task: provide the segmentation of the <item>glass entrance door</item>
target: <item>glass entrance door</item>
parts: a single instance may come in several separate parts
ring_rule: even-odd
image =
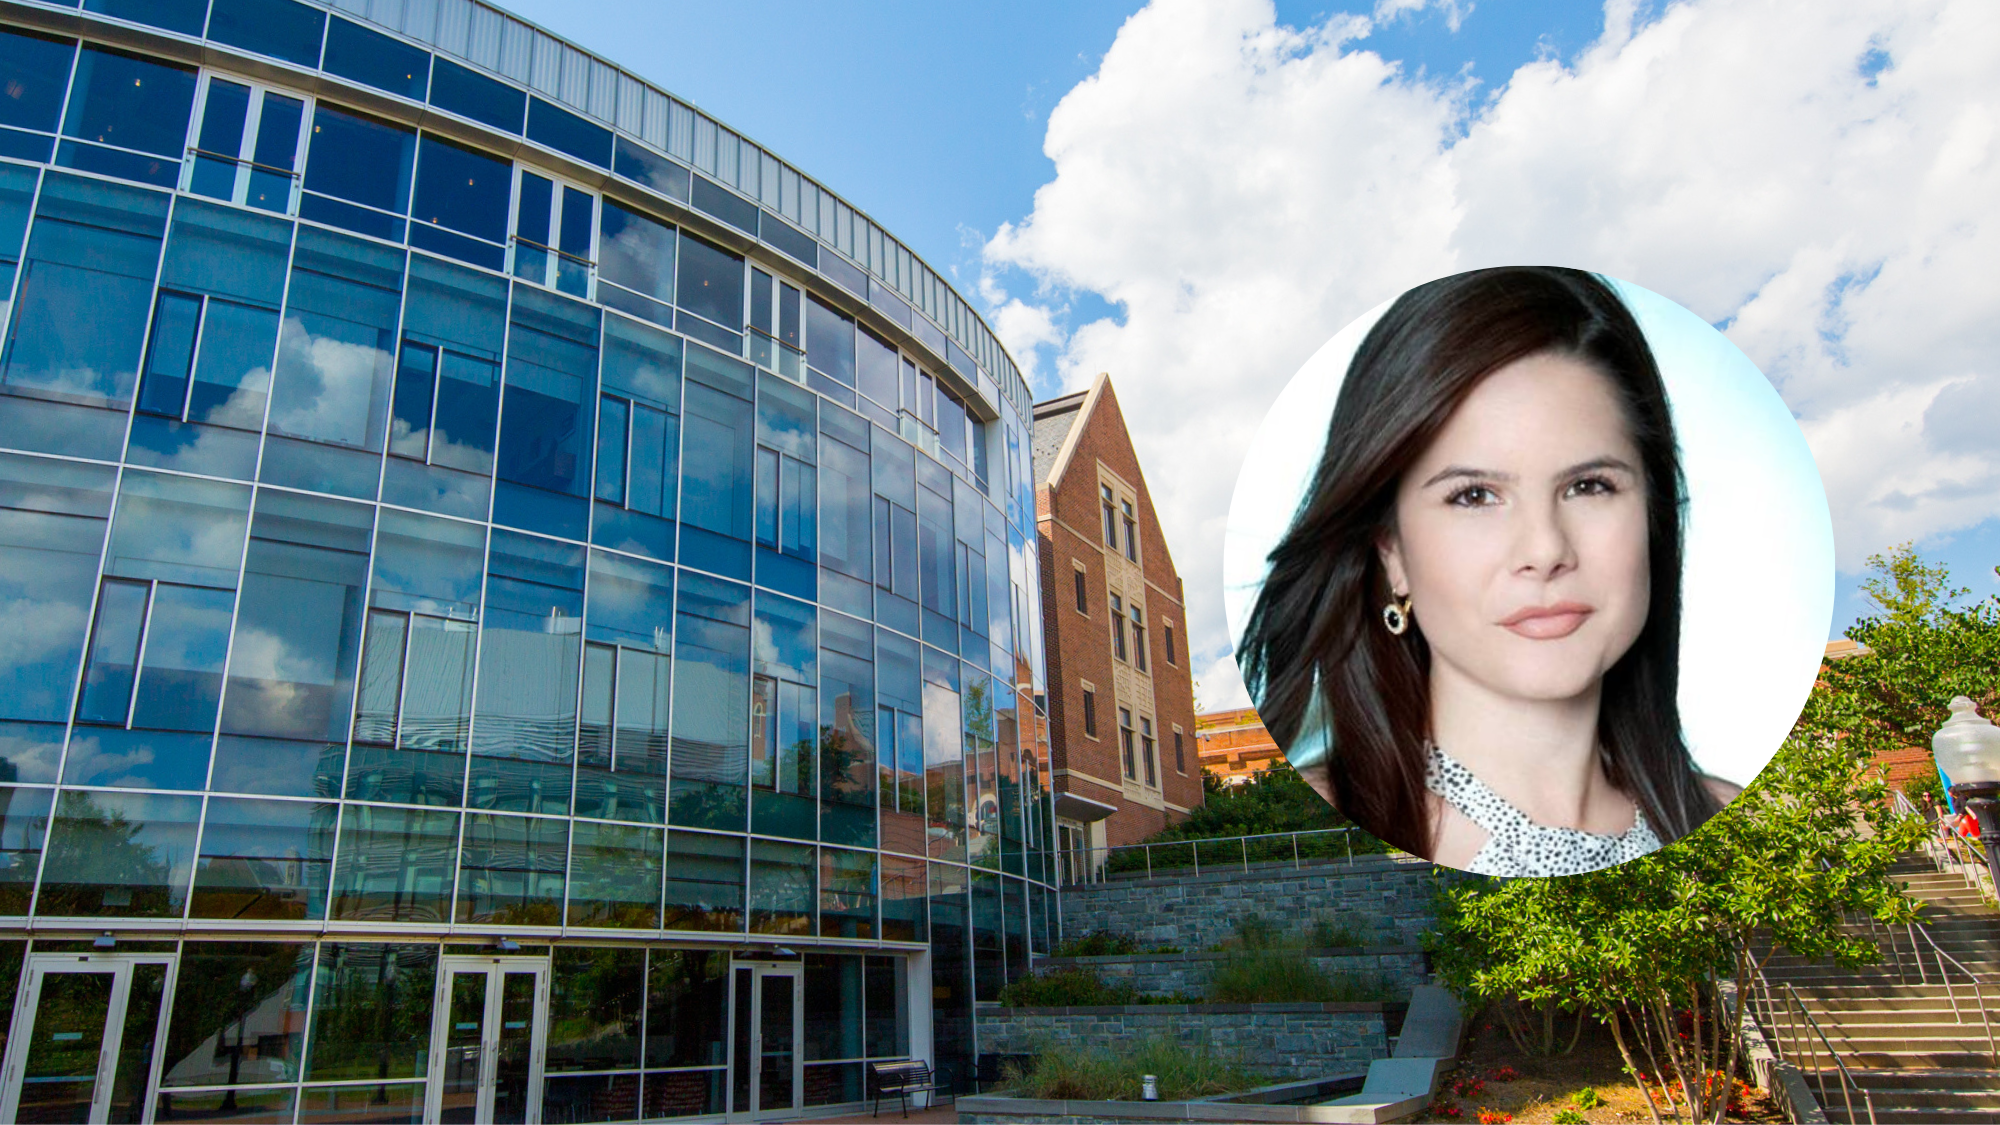
[[[146,1119],[170,960],[164,957],[93,955],[36,955],[30,958],[14,1027],[18,1030],[8,1044],[0,1090],[0,1120],[24,1122],[138,1122]]]
[[[740,962],[733,968],[731,1115],[739,1119],[801,1108],[803,1087],[802,1057],[803,995],[800,963],[773,964]]]
[[[524,958],[446,958],[442,961],[432,1042],[441,1047],[432,1055],[428,1120],[444,1123],[493,1123],[497,1125],[531,1125],[540,1121],[542,1074],[548,990],[548,962]]]

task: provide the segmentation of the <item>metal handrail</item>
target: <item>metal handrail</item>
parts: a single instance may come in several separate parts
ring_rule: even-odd
[[[1205,838],[1074,849],[1066,855],[1062,873],[1066,885],[1097,883],[1107,880],[1112,859],[1115,854],[1139,852],[1145,856],[1145,878],[1152,878],[1154,872],[1153,849],[1187,849],[1195,877],[1201,875],[1200,848],[1234,845],[1239,852],[1239,863],[1235,865],[1245,872],[1249,870],[1248,850],[1251,841],[1289,840],[1294,870],[1302,868],[1303,861],[1299,848],[1299,838],[1338,834],[1345,846],[1345,862],[1351,866],[1355,861],[1352,833],[1358,830],[1350,826],[1335,828],[1226,837]],[[1178,868],[1191,865],[1161,865]]]
[[[1953,1008],[1956,1022],[1962,1024],[1966,1023],[1946,967],[1947,963],[1967,977],[1974,992],[1974,1001],[1979,1012],[1989,1045],[1989,1057],[2000,1059],[2000,1049],[1996,1049],[1995,1039],[1988,1007],[1983,994],[1983,986],[1977,974],[1941,948],[1926,928],[1911,923],[1903,927],[1909,933],[1915,959],[1920,969],[1920,983],[1928,984],[1928,975],[1922,961],[1922,949],[1916,943],[1916,936],[1921,935],[1930,948],[1939,965],[1939,974]]]
[[[1771,1031],[1771,1041],[1780,1058],[1800,1067],[1802,1058],[1810,1060],[1813,1075],[1824,1075],[1824,1070],[1818,1062],[1822,1047],[1841,1079],[1843,1097],[1849,1121],[1856,1121],[1853,1102],[1856,1093],[1860,1095],[1867,1112],[1868,1125],[1876,1125],[1876,1113],[1871,1094],[1853,1078],[1845,1063],[1790,982],[1784,984],[1785,998],[1803,1020],[1795,1021],[1788,1017],[1781,1025],[1778,1019],[1771,984],[1761,969],[1754,969],[1758,991],[1765,1011],[1764,1023]],[[1811,1038],[1802,1034],[1801,1027],[1811,1030]],[[1824,1096],[1823,1086],[1818,1092]]]
[[[1989,901],[2000,903],[2000,889],[1996,889],[1992,873],[1985,860],[1983,846],[1960,835],[1945,816],[1936,821],[1937,831],[1926,834],[1922,850],[1940,872],[1960,874],[1970,879],[1978,891]],[[1921,810],[1900,790],[1891,790],[1892,808],[1899,814],[1928,819],[1927,815]]]

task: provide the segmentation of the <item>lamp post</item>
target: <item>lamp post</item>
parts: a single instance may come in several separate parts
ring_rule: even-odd
[[[2000,732],[2000,728],[1978,714],[1971,699],[1959,695],[1948,704],[1952,715],[1933,737],[1933,750],[1938,765],[1952,781],[1951,796],[1976,816],[1988,866],[1996,885],[2000,887],[2000,799]]]
[[[253,970],[246,970],[237,983],[238,989],[242,996],[238,1003],[240,1011],[237,1023],[238,1036],[235,1048],[230,1057],[229,1086],[220,1108],[232,1112],[236,1106],[236,1089],[245,1040],[245,1022],[249,1013],[249,1000],[258,980]]]

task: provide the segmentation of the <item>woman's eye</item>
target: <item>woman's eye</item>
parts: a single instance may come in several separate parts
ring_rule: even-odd
[[[1566,490],[1567,496],[1603,496],[1615,494],[1619,490],[1614,483],[1604,477],[1586,477],[1571,483]]]
[[[1484,485],[1470,485],[1453,492],[1447,499],[1447,505],[1470,508],[1488,506],[1498,502],[1499,497],[1492,489]]]

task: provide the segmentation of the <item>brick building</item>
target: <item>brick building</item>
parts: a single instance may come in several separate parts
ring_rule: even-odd
[[[1284,759],[1283,754],[1253,708],[1238,708],[1199,714],[1196,720],[1197,759],[1201,768],[1214,773],[1228,785],[1250,781],[1256,772]]]
[[[1084,850],[1139,841],[1183,816],[1202,799],[1192,687],[1186,644],[1184,594],[1110,381],[1101,374],[1089,389],[1034,405],[1033,453],[1035,472],[1058,847],[1072,859]]]

